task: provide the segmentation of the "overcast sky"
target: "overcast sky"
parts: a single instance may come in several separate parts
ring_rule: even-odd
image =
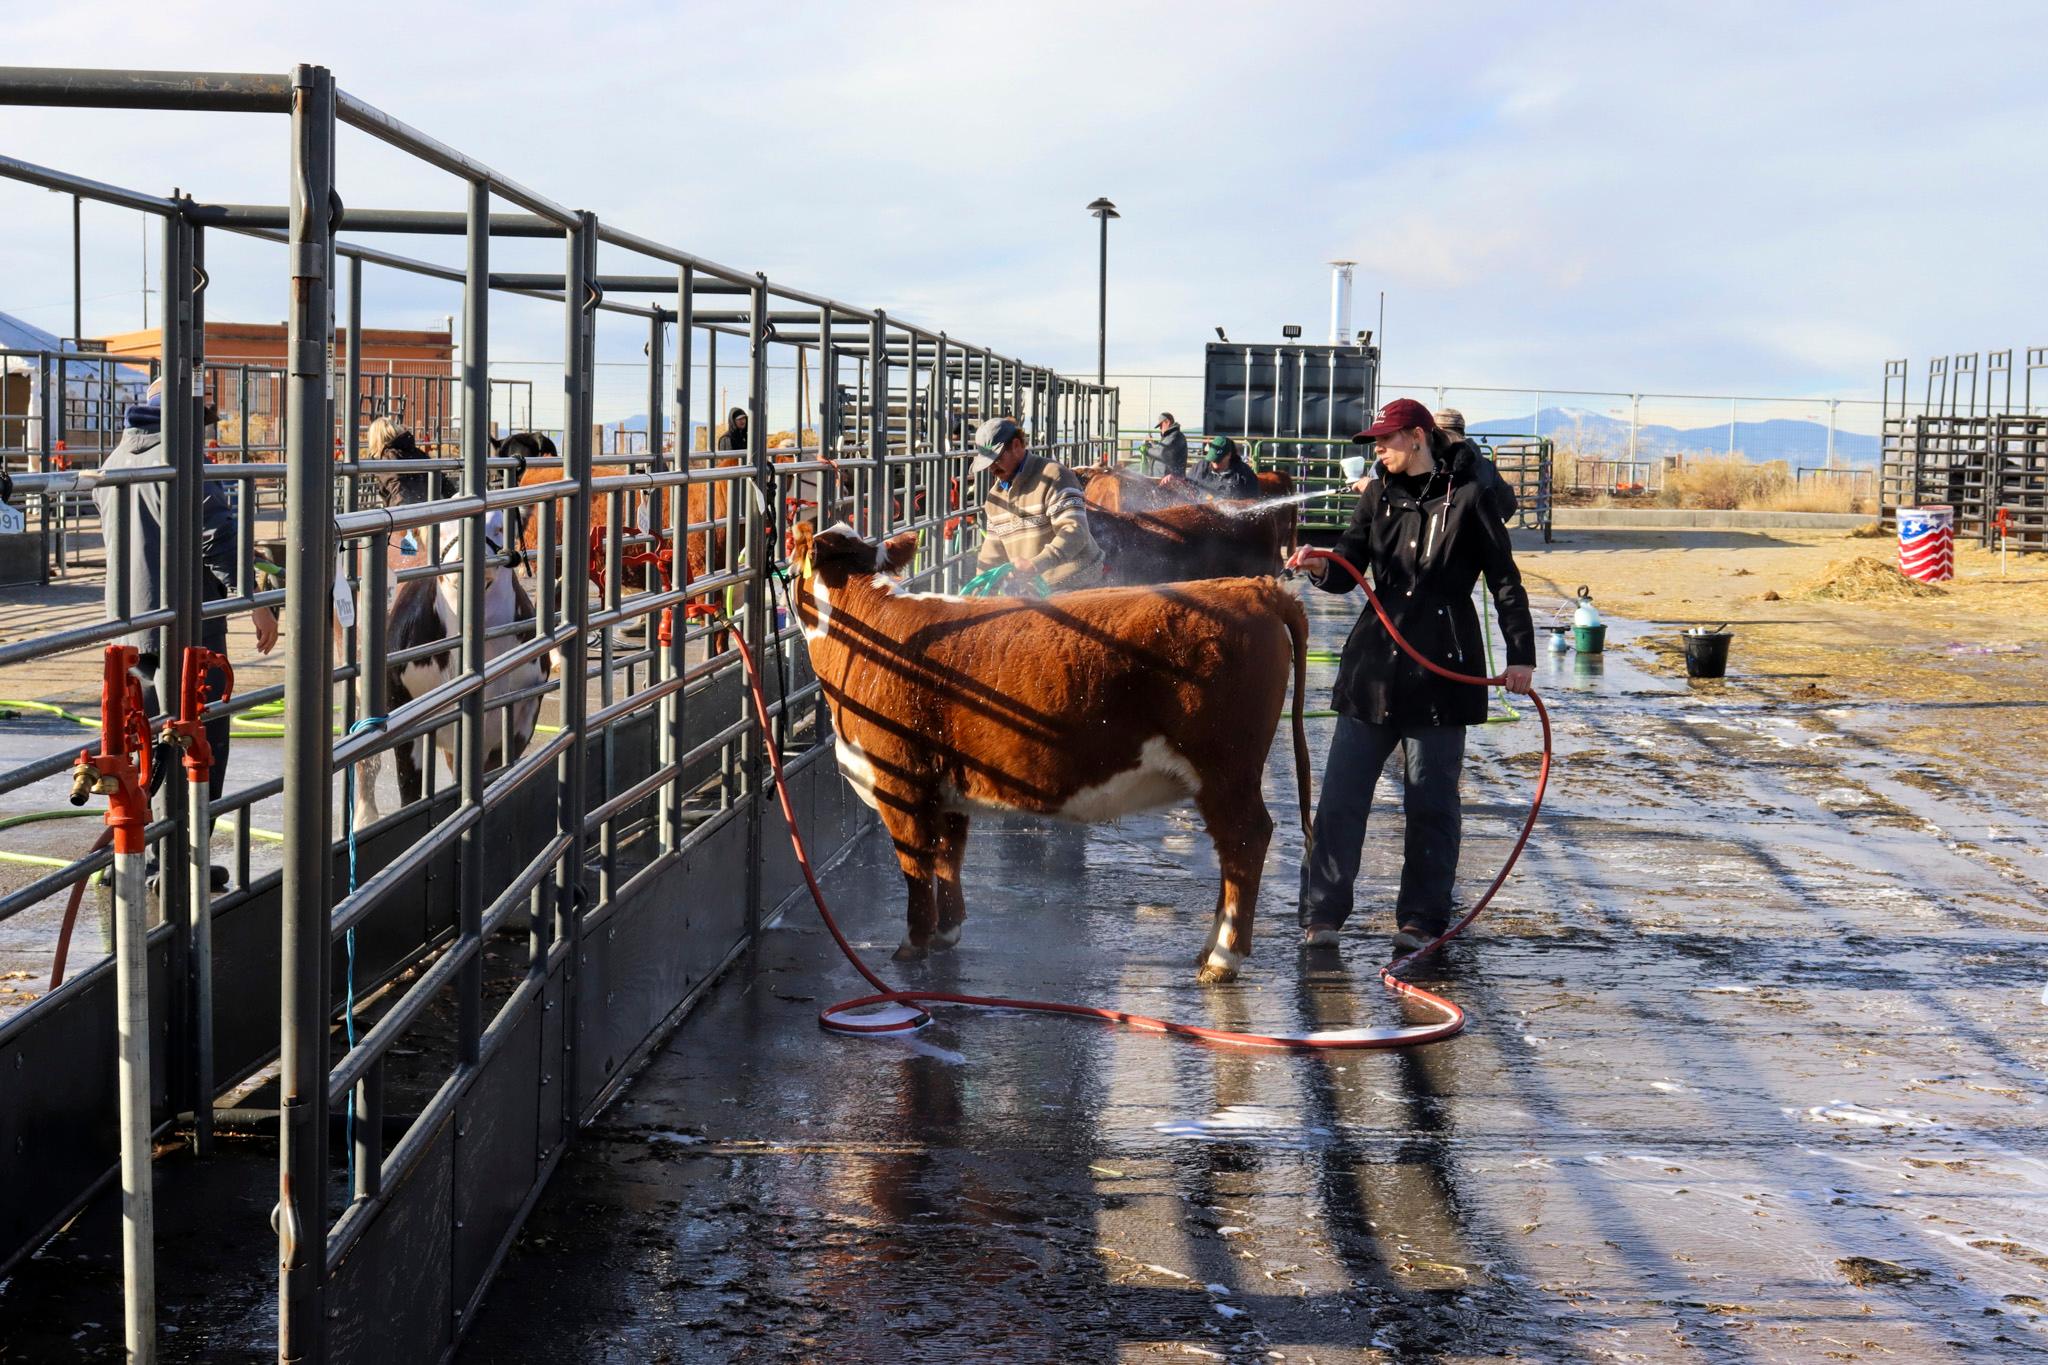
[[[297,60],[328,64],[343,87],[562,201],[711,257],[1065,368],[1094,367],[1096,228],[1083,205],[1106,193],[1125,214],[1111,230],[1110,369],[1193,373],[1217,323],[1238,340],[1271,339],[1290,321],[1319,341],[1328,329],[1328,258],[1358,259],[1358,326],[1387,291],[1387,375],[1396,382],[1770,393],[1874,393],[1884,358],[2048,343],[2040,225],[2048,216],[2048,5],[1108,4],[350,4],[68,2],[9,14],[7,62],[282,71]],[[258,115],[64,114],[0,111],[0,151],[162,193],[177,184],[204,198],[282,201],[286,125]],[[68,205],[45,192],[0,184],[0,308],[68,332]],[[88,332],[139,324],[140,226],[131,215],[89,209]],[[340,186],[350,204],[459,208],[458,187],[347,134]],[[274,258],[221,255],[213,315],[281,319],[284,294]],[[375,322],[427,322],[455,307],[453,289],[391,281],[372,301]],[[559,329],[512,306],[503,315],[543,355]]]

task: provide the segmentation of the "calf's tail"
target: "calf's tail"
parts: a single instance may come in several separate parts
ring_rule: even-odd
[[[1298,798],[1306,851],[1313,846],[1313,815],[1309,753],[1304,724],[1308,627],[1305,611],[1299,600],[1289,594],[1284,594],[1285,614],[1293,648],[1294,695],[1291,722],[1294,763],[1297,774]]]

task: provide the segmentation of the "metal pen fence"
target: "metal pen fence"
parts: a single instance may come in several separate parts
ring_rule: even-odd
[[[279,1358],[297,1360],[437,1359],[448,1356],[566,1144],[799,885],[791,854],[768,824],[765,748],[745,709],[738,650],[753,651],[769,681],[775,734],[816,849],[842,848],[867,818],[829,767],[824,704],[775,563],[792,517],[844,518],[867,534],[924,533],[913,582],[950,589],[965,579],[981,493],[963,432],[984,415],[1016,413],[1041,449],[1085,465],[1109,454],[1117,422],[1117,393],[900,320],[718,264],[561,204],[345,93],[322,67],[284,75],[0,69],[0,104],[261,112],[290,122],[288,204],[221,205],[144,193],[1,157],[0,177],[131,209],[157,220],[163,240],[162,463],[120,470],[24,471],[14,486],[29,498],[105,493],[124,547],[150,505],[160,517],[161,604],[144,610],[117,572],[113,614],[0,645],[0,667],[95,653],[134,632],[154,632],[154,706],[198,734],[281,713],[274,773],[223,785],[167,780],[145,834],[161,881],[147,893],[142,855],[90,853],[0,897],[0,921],[17,917],[115,860],[113,950],[0,1025],[0,1273],[48,1238],[111,1179],[122,1181],[129,1350],[147,1360],[154,1340],[151,1136],[186,1127],[203,1157],[219,1123],[252,1118],[214,1106],[275,1061],[276,1231]],[[439,278],[462,291],[460,366],[445,429],[457,450],[399,464],[365,459],[361,345],[365,268]],[[277,439],[208,463],[202,435],[207,238],[223,230],[279,243],[290,293]],[[558,456],[493,454],[492,299],[508,293],[561,307]],[[460,211],[343,208],[342,133],[360,134],[454,177]],[[283,682],[196,701],[177,684],[188,647],[226,644],[229,623],[281,607],[286,628]],[[598,463],[593,396],[599,324],[647,338],[645,442]],[[715,428],[719,350],[751,416],[744,450],[664,455],[667,414]],[[347,799],[404,745],[426,750],[424,792],[360,822]],[[346,242],[348,231],[460,237],[463,264],[446,265]],[[198,554],[209,496],[238,512],[231,572],[210,584]],[[71,743],[0,774],[0,796],[18,798],[77,762]],[[559,243],[559,270],[501,271],[492,252],[506,238]],[[770,394],[771,367],[816,374],[817,424]],[[281,485],[284,521],[271,576],[258,565],[256,506]],[[281,805],[281,864],[265,869],[252,854],[253,809]],[[214,818],[233,821],[227,888],[212,886]],[[435,633],[386,603],[410,595],[446,623]],[[783,420],[815,440],[771,451],[767,436]],[[417,473],[428,497],[393,496]],[[330,349],[345,308],[345,353]]]
[[[60,474],[94,471],[121,440],[128,407],[140,403],[160,367],[159,358],[0,350],[0,371],[25,381],[0,409],[0,475]],[[197,366],[204,402],[218,416],[205,441],[207,462],[245,463],[282,454],[285,370],[271,363],[204,359]],[[400,370],[419,361],[362,364],[356,378],[360,424],[385,415],[407,424],[428,448],[461,445],[458,375]],[[97,509],[84,485],[69,486],[61,479],[18,482],[40,547],[33,559],[0,561],[0,584],[31,579],[45,583],[78,567],[80,553],[99,533]],[[534,405],[531,379],[492,378],[492,432],[531,429]],[[260,506],[281,506],[276,485],[258,485]],[[345,435],[337,421],[336,441]]]
[[[2048,413],[2037,413],[2037,404],[2048,407],[2048,382],[2040,399],[2034,397],[2037,380],[2048,374],[2048,347],[2025,348],[2016,391],[2012,349],[1934,357],[1926,364],[1923,393],[1914,404],[1908,360],[1886,361],[1884,372],[1885,410],[1878,489],[1880,515],[1886,524],[1895,524],[1900,507],[1943,505],[1954,508],[1955,531],[1988,546],[2003,544],[2017,550],[2048,550]]]
[[[1346,456],[1367,456],[1367,447],[1354,445],[1349,438],[1318,438],[1289,435],[1251,437],[1243,441],[1244,456],[1257,470],[1285,473],[1298,493],[1310,495],[1301,505],[1298,525],[1303,534],[1331,538],[1348,526],[1355,501],[1354,479],[1342,466]],[[1473,438],[1479,451],[1491,460],[1517,499],[1514,527],[1539,532],[1547,544],[1553,538],[1553,446],[1547,439],[1511,434],[1493,434]],[[1166,472],[1153,439],[1146,433],[1126,430],[1117,434],[1121,461],[1156,477]]]
[[[1730,454],[1756,460],[1784,459],[1790,468],[1874,469],[1886,406],[1881,398],[1592,390],[1539,386],[1400,383],[1382,380],[1379,400],[1409,396],[1433,408],[1458,407],[1471,427],[1524,434],[1551,441],[1562,466],[1567,451],[1576,457],[1640,467],[1645,477],[1631,480],[1655,488],[1665,456]],[[1160,411],[1173,412],[1192,437],[1202,419],[1204,380],[1200,374],[1110,374],[1122,393],[1124,410],[1152,421]]]

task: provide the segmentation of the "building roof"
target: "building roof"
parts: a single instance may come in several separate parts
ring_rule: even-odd
[[[71,344],[63,342],[55,335],[4,312],[0,312],[0,349],[50,351],[75,349]]]

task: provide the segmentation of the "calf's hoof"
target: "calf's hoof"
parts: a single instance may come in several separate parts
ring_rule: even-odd
[[[1209,950],[1200,961],[1197,979],[1199,984],[1207,985],[1228,983],[1236,980],[1245,955],[1221,946],[1217,946]]]
[[[948,928],[941,928],[934,933],[930,946],[933,951],[945,951],[954,948],[960,940],[963,926],[955,925]]]
[[[903,962],[921,961],[929,956],[929,948],[914,944],[906,939],[895,951],[892,956],[894,961]]]

